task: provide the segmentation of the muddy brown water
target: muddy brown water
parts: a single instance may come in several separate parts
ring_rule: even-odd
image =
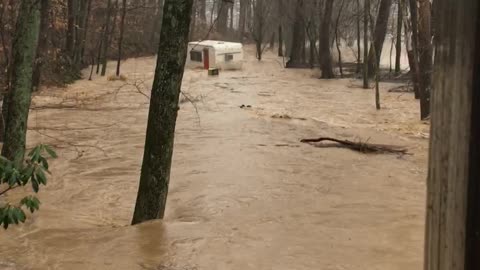
[[[395,84],[382,84],[382,111],[375,111],[373,90],[360,89],[360,81],[349,79],[325,81],[317,79],[313,71],[281,69],[282,59],[268,54],[262,63],[249,57],[243,71],[221,72],[220,77],[209,77],[202,70],[188,70],[185,75],[183,90],[194,103],[182,102],[178,122],[170,190],[165,220],[130,227],[138,184],[148,108],[148,93],[152,80],[155,61],[154,57],[127,60],[123,66],[128,81],[109,81],[104,78],[80,81],[64,89],[44,89],[35,99],[30,119],[29,144],[47,143],[56,146],[60,158],[52,162],[53,174],[47,187],[40,191],[41,210],[29,218],[27,224],[0,231],[0,269],[175,269],[225,269],[326,270],[367,269],[395,270],[422,269],[426,162],[428,125],[418,121],[418,105],[410,94],[386,93]],[[401,157],[393,155],[366,155],[339,148],[319,148],[300,143],[299,139],[326,136],[407,146],[413,155]],[[14,199],[21,194],[11,194],[9,199]],[[243,104],[252,108],[239,108]]]

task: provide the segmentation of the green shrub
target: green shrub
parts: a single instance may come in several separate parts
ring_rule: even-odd
[[[6,186],[6,188],[0,191],[0,198],[10,191],[16,188],[31,185],[33,192],[38,193],[40,186],[47,184],[47,177],[49,166],[47,158],[57,158],[56,154],[48,145],[40,145],[32,149],[28,155],[27,159],[23,161],[19,158],[13,161],[0,156],[0,182],[1,186]],[[0,225],[7,229],[9,225],[14,224],[24,223],[26,219],[26,215],[24,210],[28,210],[32,213],[39,209],[40,201],[33,194],[25,197],[16,203],[8,202],[0,202]]]

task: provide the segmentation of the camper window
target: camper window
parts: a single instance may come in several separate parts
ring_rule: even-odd
[[[202,62],[202,53],[198,51],[190,51],[190,59],[191,61]]]
[[[226,62],[234,60],[233,59],[233,54],[225,54],[225,60]]]

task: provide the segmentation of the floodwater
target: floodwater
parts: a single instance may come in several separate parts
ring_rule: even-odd
[[[39,194],[42,203],[41,210],[29,218],[27,224],[0,232],[0,269],[67,269],[76,270],[99,269],[244,270],[248,269],[303,270],[359,270],[368,269],[397,270],[422,269],[427,139],[429,125],[418,121],[418,106],[411,94],[387,93],[396,84],[382,84],[382,111],[375,111],[373,90],[361,90],[359,79],[320,80],[310,70],[285,70],[281,68],[282,60],[268,53],[262,63],[249,56],[243,71],[221,72],[220,77],[208,77],[203,70],[188,70],[185,75],[183,90],[189,98],[183,97],[178,122],[170,190],[165,220],[130,227],[138,184],[148,108],[147,94],[152,81],[155,62],[154,57],[127,60],[122,67],[128,81],[111,81],[98,77],[92,81],[82,80],[64,89],[46,89],[35,97],[29,125],[28,144],[47,143],[55,146],[60,157],[51,164],[53,176]],[[320,148],[300,143],[300,139],[324,136],[407,146],[412,154],[401,157],[394,155],[367,155],[340,148]]]

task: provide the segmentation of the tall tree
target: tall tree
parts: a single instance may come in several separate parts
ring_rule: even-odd
[[[206,25],[207,21],[206,23],[206,0],[198,0],[198,5],[199,5],[198,9],[199,13],[199,18],[201,22],[202,25]]]
[[[397,0],[398,2],[397,6],[398,10],[397,15],[397,27],[396,46],[395,68],[395,73],[398,74],[400,73],[401,65],[401,60],[402,40],[402,35],[403,15],[403,4],[404,0]]]
[[[381,0],[375,25],[375,30],[373,38],[373,43],[371,47],[369,52],[368,63],[369,76],[375,75],[375,66],[380,66],[380,63],[383,46],[385,39],[388,27],[388,23],[392,4],[392,0]]]
[[[480,76],[480,3],[476,0],[435,0],[436,16],[444,19],[438,20],[436,32],[441,38],[436,40],[436,45],[440,48],[435,56],[434,81],[435,91],[432,92],[432,105],[429,170],[427,183],[426,226],[424,270],[475,270],[480,269],[480,170],[478,163],[480,155]]]
[[[49,41],[49,26],[50,0],[42,0],[40,30],[39,43],[37,48],[37,52],[33,74],[32,81],[32,91],[35,91],[39,89],[41,78],[41,72],[43,64],[46,62],[46,55],[48,47]]]
[[[292,67],[297,67],[303,65],[302,58],[302,42],[303,44],[305,39],[304,32],[305,27],[304,16],[304,11],[305,9],[304,4],[304,0],[297,0],[295,7],[295,17],[293,23],[293,36],[290,48],[289,56],[289,60],[287,63],[287,68]]]
[[[76,29],[75,42],[73,51],[74,57],[74,63],[79,67],[83,62],[83,56],[87,35],[87,31],[88,19],[90,11],[91,5],[92,0],[78,0],[78,10],[76,18]]]
[[[108,49],[110,44],[109,41],[110,33],[110,29],[111,25],[110,25],[112,9],[112,0],[108,0],[107,4],[107,8],[105,21],[104,28],[102,44],[101,53],[101,61],[102,67],[101,72],[101,76],[105,76],[107,67],[107,61],[108,55],[107,57]]]
[[[17,158],[22,161],[25,153],[27,125],[28,118],[31,101],[32,85],[32,79],[38,44],[40,28],[40,18],[42,1],[34,0],[22,0],[19,11],[13,45],[13,55],[11,88],[9,92],[8,113],[6,116],[6,120],[4,144],[2,150],[2,155],[8,159],[13,160]]]
[[[240,9],[239,18],[238,35],[238,39],[241,43],[242,42],[245,34],[246,23],[247,17],[247,7],[249,4],[249,0],[240,0]]]
[[[164,0],[157,0],[157,3],[155,16],[153,22],[153,29],[152,34],[150,38],[150,42],[154,48],[158,48],[157,47],[159,36],[159,31],[160,33],[162,19],[163,13],[163,7]]]
[[[361,47],[361,15],[360,10],[361,12],[361,7],[360,0],[356,0],[357,13],[356,17],[357,37],[357,67],[356,72],[359,73],[360,73],[362,67],[361,62],[362,64]]]
[[[409,0],[410,20],[410,34],[406,26],[406,30],[408,36],[408,33],[411,37],[409,41],[408,39],[406,44],[410,47],[407,49],[407,53],[409,61],[409,64],[412,76],[412,81],[416,100],[420,98],[419,81],[420,81],[419,70],[418,47],[418,11],[417,0]]]
[[[228,12],[230,7],[230,3],[226,0],[217,0],[219,1],[218,5],[217,26],[217,30],[224,38],[227,36],[228,26]]]
[[[143,160],[138,194],[132,224],[136,224],[153,219],[163,218],[167,199],[174,142],[174,135],[182,80],[187,53],[188,38],[193,0],[165,0],[165,13],[163,19],[154,81],[152,89]]]
[[[125,21],[127,9],[127,0],[122,0],[122,9],[120,27],[120,32],[118,42],[118,53],[117,62],[116,75],[117,77],[120,76],[120,69],[122,56],[122,52],[123,40],[124,35]]]
[[[419,64],[420,79],[419,82],[420,106],[421,114],[421,119],[424,119],[428,117],[430,113],[430,98],[433,64],[433,50],[431,28],[431,5],[430,0],[419,0],[419,25],[418,34]]]
[[[73,58],[73,54],[75,38],[75,28],[76,6],[76,1],[78,0],[67,0],[67,26],[66,39],[66,43],[65,48],[68,55]]]
[[[363,88],[368,90],[369,86],[369,67],[367,59],[368,59],[368,53],[369,37],[368,30],[370,15],[370,0],[364,0],[364,10],[363,15],[364,27],[363,32],[364,30],[364,42],[363,47],[364,51],[363,66]]]
[[[262,46],[264,42],[265,38],[266,27],[267,27],[266,17],[268,17],[267,4],[264,0],[254,0],[254,6],[253,10],[254,14],[253,23],[252,36],[256,46],[256,56],[258,60],[262,60],[263,48]]]
[[[330,34],[334,0],[327,0],[325,4],[325,9],[323,19],[321,25],[321,32],[319,53],[320,55],[320,65],[322,74],[321,77],[327,79],[334,78],[333,68],[332,63],[332,58],[330,48]]]

